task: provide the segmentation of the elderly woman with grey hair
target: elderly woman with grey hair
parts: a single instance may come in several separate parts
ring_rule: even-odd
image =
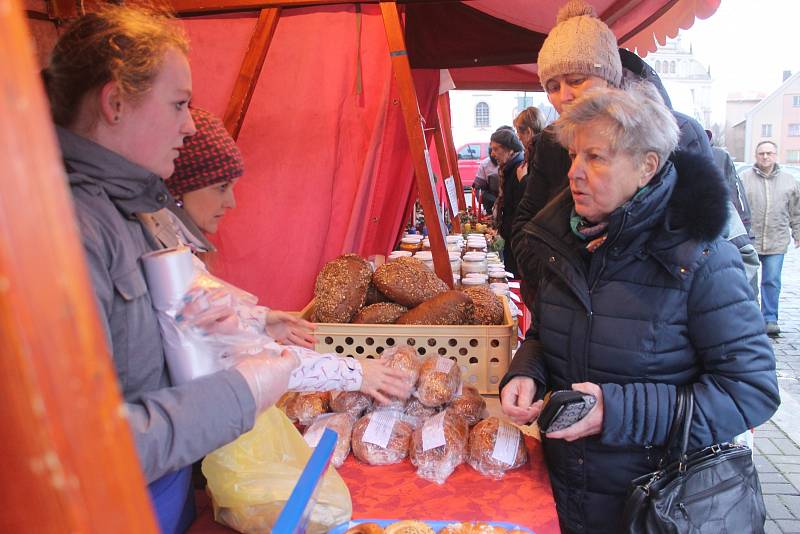
[[[527,280],[540,280],[532,307],[535,323],[532,329],[534,349],[517,355],[501,384],[501,403],[506,414],[522,425],[539,417],[544,392],[571,389],[594,395],[596,404],[584,419],[542,438],[562,532],[618,533],[628,486],[633,479],[656,469],[674,417],[678,386],[690,385],[696,401],[689,447],[697,448],[726,440],[769,419],[779,404],[774,356],[756,306],[751,297],[737,248],[719,236],[727,218],[727,190],[710,160],[685,153],[681,176],[668,158],[677,145],[678,128],[671,112],[646,87],[624,91],[608,88],[589,90],[564,111],[556,124],[557,137],[570,153],[569,186],[525,225],[517,246],[519,266]]]

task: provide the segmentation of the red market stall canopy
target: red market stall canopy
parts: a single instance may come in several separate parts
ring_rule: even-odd
[[[238,207],[227,215],[214,239],[219,250],[212,264],[219,275],[256,294],[265,305],[286,309],[299,309],[311,299],[315,275],[328,259],[352,250],[365,256],[387,253],[395,243],[409,208],[421,184],[428,190],[428,167],[422,154],[438,121],[439,69],[449,69],[457,88],[534,89],[539,87],[534,60],[563,0],[532,1],[528,0],[418,0],[350,3],[339,0],[172,0],[172,5],[184,22],[192,44],[191,56],[196,104],[224,117],[245,155],[246,174],[237,187]],[[710,17],[721,0],[593,0],[589,1],[617,35],[621,44],[642,54],[655,49],[655,42],[691,25],[695,17]],[[28,13],[43,58],[58,31],[51,21],[76,16],[81,5],[90,10],[93,4],[58,0],[30,2]],[[387,16],[392,10],[400,12],[393,44]],[[426,138],[420,142],[410,140],[424,128]],[[403,74],[410,64],[413,76]]]

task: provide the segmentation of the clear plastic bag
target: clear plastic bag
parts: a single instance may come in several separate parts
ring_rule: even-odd
[[[384,465],[398,463],[407,457],[413,428],[405,419],[401,411],[391,410],[377,410],[359,419],[354,425],[351,441],[352,452],[360,461],[373,465]]]
[[[476,424],[482,419],[486,406],[486,402],[475,387],[468,385],[463,385],[461,393],[456,395],[447,407],[447,411],[462,416],[470,427]]]
[[[325,428],[329,428],[337,433],[337,442],[331,459],[331,463],[338,468],[344,463],[350,451],[352,430],[355,420],[352,416],[347,413],[330,413],[320,415],[309,425],[304,434],[304,438],[307,444],[311,447],[316,447],[320,439]]]
[[[462,417],[446,412],[441,412],[426,421],[415,430],[412,436],[411,451],[411,463],[417,467],[417,475],[424,479],[443,484],[457,466],[463,463],[466,457],[469,429],[468,425]]]
[[[438,356],[430,356],[424,360],[420,371],[416,395],[423,405],[430,407],[440,406],[452,400],[461,382],[461,371],[459,365],[453,360]]]
[[[281,411],[272,407],[259,416],[253,429],[229,444],[207,455],[202,464],[202,470],[208,481],[208,490],[212,499],[215,520],[240,532],[250,534],[269,532],[290,495],[311,454],[310,449],[303,438]],[[352,514],[352,504],[348,488],[335,469],[328,469],[321,482],[316,495],[316,504],[312,509],[307,532],[323,534],[338,524],[348,521]]]
[[[481,474],[494,479],[501,479],[506,471],[517,468],[526,463],[528,457],[523,435],[518,428],[496,417],[491,417],[481,421],[471,429],[469,439],[469,455],[467,460],[470,465]]]

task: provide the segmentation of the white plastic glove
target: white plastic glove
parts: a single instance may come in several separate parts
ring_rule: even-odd
[[[297,355],[291,350],[283,350],[278,357],[258,355],[243,358],[234,367],[245,379],[255,400],[257,414],[274,404],[287,389],[292,371],[300,365],[300,361]]]

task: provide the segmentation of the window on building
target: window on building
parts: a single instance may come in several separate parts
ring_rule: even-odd
[[[675,61],[671,61],[669,66],[669,70],[670,74],[675,74],[676,72],[676,63]]]
[[[761,131],[761,137],[772,137],[772,124],[762,124]]]
[[[655,65],[655,69],[657,73],[661,73],[661,62],[660,60],[656,60]]]
[[[480,148],[481,148],[479,144],[469,144],[460,148],[457,154],[458,160],[475,160],[480,159]]]
[[[793,97],[793,107],[800,107],[800,95],[796,95],[794,96]]]
[[[788,135],[792,137],[795,137],[800,136],[800,123],[790,123],[788,126]]]
[[[489,105],[485,102],[479,102],[475,108],[475,126],[481,128],[488,127],[490,126],[490,122]]]
[[[787,150],[786,155],[786,162],[789,163],[800,163],[800,150]]]

